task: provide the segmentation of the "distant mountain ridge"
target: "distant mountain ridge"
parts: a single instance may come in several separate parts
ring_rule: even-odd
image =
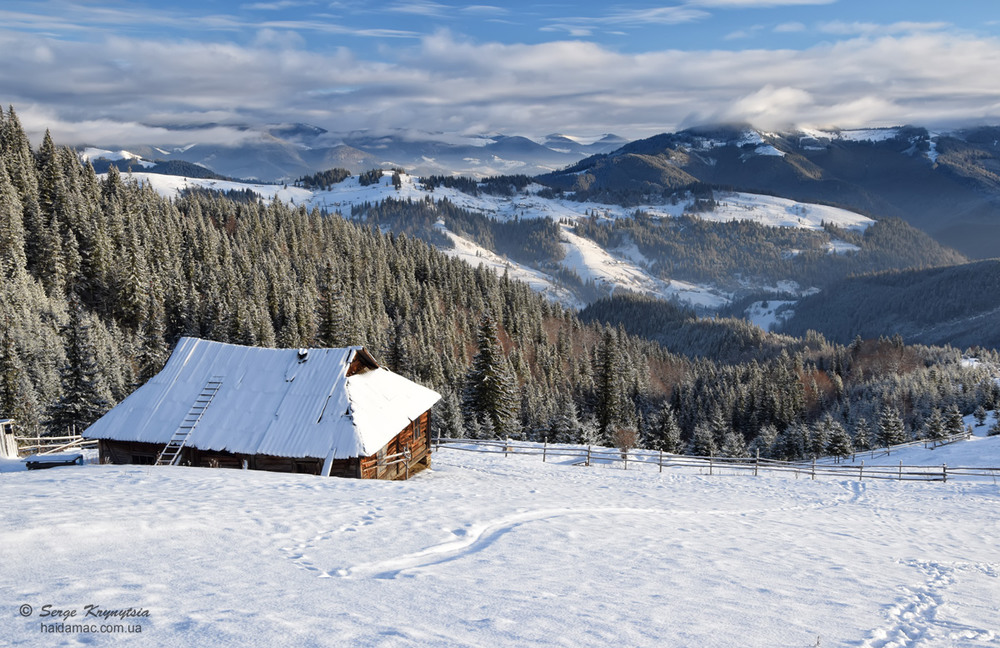
[[[94,145],[91,150],[117,151],[124,148],[131,156],[147,163],[185,162],[203,167],[221,177],[250,179],[268,182],[288,182],[302,176],[336,167],[359,173],[370,169],[400,167],[418,175],[464,175],[478,177],[509,174],[537,175],[565,167],[585,157],[612,151],[626,144],[627,140],[614,135],[606,135],[594,142],[559,134],[549,135],[541,143],[522,136],[499,135],[472,137],[445,136],[441,134],[412,132],[376,135],[366,132],[339,134],[309,124],[282,124],[256,128],[243,128],[249,137],[241,143],[232,145],[195,143],[180,147],[151,144],[125,147],[113,144]],[[137,159],[114,158],[118,168],[137,167]]]
[[[610,200],[628,199],[633,196],[667,195],[696,183],[775,195],[806,202],[833,204],[877,218],[898,217],[934,236],[939,241],[975,258],[996,256],[996,242],[1000,240],[1000,127],[980,127],[937,133],[918,127],[831,131],[801,130],[784,133],[761,132],[746,125],[694,128],[631,142],[612,152],[591,156],[561,171],[543,175],[541,181],[582,197]]]

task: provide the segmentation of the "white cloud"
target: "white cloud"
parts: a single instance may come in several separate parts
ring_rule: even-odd
[[[776,33],[794,33],[806,31],[806,26],[800,22],[788,22],[777,25],[773,28]]]
[[[304,121],[335,131],[410,128],[462,133],[481,131],[542,135],[551,132],[615,132],[628,137],[640,137],[694,123],[715,120],[749,121],[770,127],[792,124],[842,127],[912,123],[933,125],[983,119],[1000,121],[1000,90],[995,81],[1000,64],[1000,40],[934,30],[865,36],[800,50],[687,51],[665,50],[626,55],[586,41],[561,41],[532,45],[471,42],[444,31],[403,46],[384,50],[383,60],[361,59],[346,48],[323,54],[304,50],[290,25],[270,26],[251,44],[112,38],[93,44],[0,30],[0,51],[7,52],[0,74],[3,99],[39,127],[49,124],[65,143],[169,143],[158,138],[177,137],[154,125],[212,123],[229,124]],[[198,135],[228,141],[246,135],[228,126]]]
[[[241,5],[241,9],[265,11],[275,11],[292,8],[311,6],[316,3],[308,0],[279,0],[271,2],[262,2],[250,3]]]
[[[436,17],[443,17],[451,10],[448,6],[437,3],[424,0],[407,0],[409,1],[395,3],[385,8],[388,11],[399,13],[429,16]]]
[[[944,30],[951,26],[947,23],[939,22],[899,22],[888,24],[857,22],[834,21],[821,24],[819,29],[826,33],[845,36],[856,36],[863,35],[868,36],[889,35],[918,32]]]
[[[711,16],[708,12],[683,6],[669,6],[644,9],[626,10],[618,11],[596,21],[607,24],[630,25],[664,24],[668,25],[681,24],[703,19]]]
[[[693,6],[700,6],[714,8],[769,8],[791,6],[816,5],[821,5],[834,4],[838,0],[690,0],[686,3]]]
[[[470,5],[461,8],[460,11],[467,14],[490,15],[506,15],[510,13],[509,9],[497,6],[489,5]]]

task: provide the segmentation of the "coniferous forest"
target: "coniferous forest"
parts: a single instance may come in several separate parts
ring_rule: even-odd
[[[800,338],[766,334],[739,320],[698,321],[693,315],[625,296],[590,310],[586,319],[533,293],[527,286],[451,259],[420,240],[305,208],[196,191],[168,200],[110,167],[101,178],[70,149],[58,147],[48,136],[33,150],[12,108],[0,114],[0,418],[14,418],[21,434],[79,432],[162,368],[174,343],[183,335],[241,344],[286,347],[364,345],[388,368],[437,389],[444,397],[434,411],[434,434],[483,438],[500,436],[574,443],[609,443],[617,430],[633,430],[645,447],[696,453],[800,458],[820,454],[840,454],[892,440],[953,431],[955,415],[997,407],[1000,396],[984,365],[963,366],[959,349],[903,345],[902,339],[857,339],[849,345],[834,344],[811,332]],[[621,322],[665,318],[672,335],[656,339],[640,328],[608,323]]]

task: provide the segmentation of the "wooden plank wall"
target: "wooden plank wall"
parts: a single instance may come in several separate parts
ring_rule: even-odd
[[[412,422],[386,445],[381,452],[367,457],[334,460],[331,465],[330,476],[372,479],[403,479],[431,466],[431,441],[429,432],[430,412],[424,412],[416,422]],[[250,469],[320,475],[324,461],[319,458],[290,458],[259,455],[247,455],[218,451],[204,451],[193,448],[183,448],[180,464],[195,466],[240,469],[245,465]],[[164,444],[101,440],[99,444],[100,463],[153,465]],[[402,462],[390,465],[379,465],[379,455],[390,456],[403,452],[408,447],[412,455],[407,465]]]

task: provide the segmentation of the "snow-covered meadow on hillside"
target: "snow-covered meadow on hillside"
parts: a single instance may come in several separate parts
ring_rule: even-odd
[[[481,193],[475,196],[444,185],[428,191],[415,176],[401,173],[399,187],[394,186],[389,173],[373,184],[362,185],[358,176],[351,176],[327,190],[309,190],[302,187],[180,177],[151,173],[132,173],[132,179],[147,184],[162,195],[173,198],[186,188],[202,188],[224,192],[250,190],[266,200],[278,199],[285,202],[349,216],[354,206],[378,203],[385,200],[446,200],[463,209],[499,220],[546,218],[562,223],[560,241],[566,256],[559,265],[609,292],[620,289],[688,304],[695,308],[713,312],[729,303],[733,295],[713,286],[654,276],[648,260],[632,245],[630,249],[606,249],[573,231],[573,223],[593,216],[606,221],[630,217],[638,210],[660,220],[682,217],[695,199],[671,203],[638,205],[633,207],[540,196],[543,186],[533,183],[511,197]],[[697,213],[699,219],[717,222],[752,221],[765,226],[820,231],[827,223],[848,230],[863,231],[876,221],[851,211],[824,205],[803,203],[778,197],[737,192],[717,192],[714,209]],[[530,267],[499,255],[454,232],[446,232],[453,245],[443,252],[521,279],[552,300],[577,309],[587,305],[547,270]],[[846,242],[832,239],[826,247],[829,254],[841,254],[860,249]],[[787,256],[793,256],[801,251],[788,249]]]
[[[137,641],[132,634],[42,634],[41,609],[142,608],[150,615],[125,623],[142,626],[143,646],[610,646],[992,646],[1000,642],[995,620],[1000,606],[1000,562],[996,550],[1000,488],[990,480],[909,483],[797,478],[789,475],[726,475],[542,463],[537,456],[484,455],[445,450],[434,453],[434,468],[407,482],[366,482],[301,475],[194,468],[97,465],[0,474],[0,558],[5,568],[0,588],[9,615],[0,645],[112,645]],[[996,465],[1000,438],[978,438],[936,450],[906,449],[907,464],[922,452],[939,461],[944,451]],[[21,605],[33,607],[29,617],[20,616]]]

